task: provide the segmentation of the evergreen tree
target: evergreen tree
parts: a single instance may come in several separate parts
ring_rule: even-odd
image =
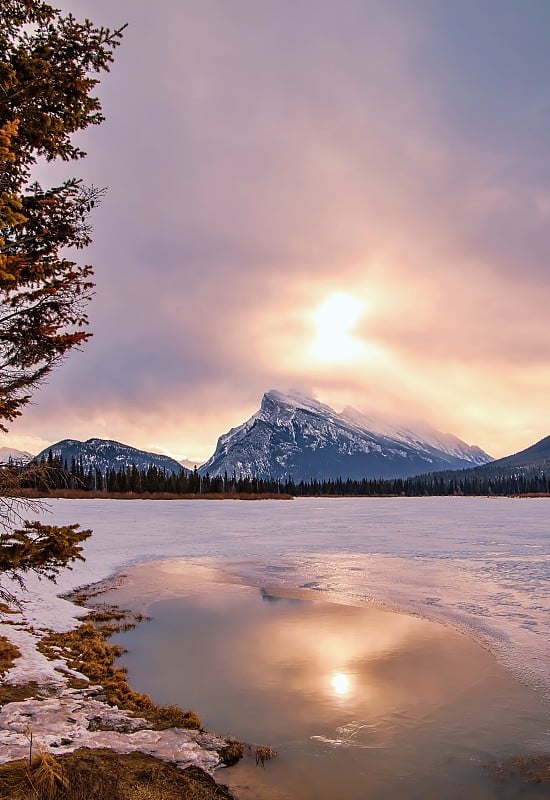
[[[89,20],[80,23],[70,14],[65,15],[42,0],[0,0],[0,430],[21,413],[34,388],[71,349],[88,339],[86,305],[92,293],[91,267],[68,259],[67,250],[85,248],[91,241],[89,214],[103,191],[85,186],[76,178],[46,189],[31,180],[32,171],[39,158],[46,162],[79,160],[86,154],[72,142],[72,135],[103,120],[100,103],[93,93],[99,74],[108,70],[123,31],[94,26]],[[38,480],[36,470],[25,474],[0,472],[0,573],[19,581],[30,570],[54,580],[59,569],[80,557],[80,543],[91,533],[74,526],[53,527],[29,522],[18,530],[22,509],[13,480]],[[71,479],[84,481],[84,470],[74,467]],[[55,459],[48,457],[48,465],[38,465],[44,479]],[[0,586],[0,593],[5,597],[10,594]]]
[[[47,161],[79,159],[86,154],[72,142],[72,134],[103,121],[99,99],[92,94],[100,73],[108,69],[123,32],[94,26],[89,20],[79,24],[71,14],[65,15],[41,0],[1,0],[0,11],[0,429],[7,430],[4,423],[14,419],[29,400],[31,390],[69,350],[85,341],[89,334],[82,330],[87,322],[85,307],[92,291],[91,267],[78,264],[64,256],[67,248],[83,248],[91,242],[88,214],[103,192],[83,186],[76,178],[45,190],[31,179],[31,172],[39,157]]]

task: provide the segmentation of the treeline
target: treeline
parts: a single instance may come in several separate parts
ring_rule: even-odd
[[[52,456],[51,451],[46,459],[41,460],[39,469],[31,469],[27,479],[21,466],[20,484],[22,488],[46,488],[50,490],[73,490],[115,493],[151,494],[284,494],[297,497],[320,496],[488,496],[499,496],[550,493],[550,469],[539,468],[491,471],[490,466],[452,472],[431,473],[408,478],[355,480],[351,479],[312,480],[296,482],[290,476],[285,479],[266,479],[233,475],[200,475],[197,470],[178,473],[168,472],[151,464],[147,469],[122,466],[117,470],[111,468],[104,472],[90,467],[85,469],[82,460],[73,459],[70,465]]]
[[[283,484],[275,481],[231,476],[201,476],[196,470],[177,473],[162,469],[152,464],[145,469],[134,466],[122,466],[118,469],[111,468],[104,471],[90,467],[85,468],[82,459],[72,459],[70,464],[52,455],[51,450],[46,458],[42,457],[39,471],[32,469],[26,481],[23,467],[19,485],[25,489],[72,490],[96,492],[147,494],[226,494],[234,493],[253,494],[281,493]]]

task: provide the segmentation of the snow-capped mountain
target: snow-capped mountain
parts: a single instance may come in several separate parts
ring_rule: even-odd
[[[0,464],[5,464],[11,461],[15,463],[26,463],[32,460],[34,456],[30,453],[13,448],[2,446],[0,449]]]
[[[485,464],[493,460],[482,449],[474,445],[468,445],[454,435],[438,431],[426,423],[416,423],[414,428],[405,423],[389,423],[375,416],[365,415],[348,406],[343,412],[341,416],[358,425],[370,433],[404,443],[420,450],[436,450],[466,461],[470,467]]]
[[[40,459],[43,455],[47,459],[51,450],[53,458],[59,458],[70,467],[73,457],[78,463],[81,458],[85,472],[90,468],[99,470],[103,474],[110,469],[117,471],[122,467],[128,468],[134,465],[140,469],[146,469],[151,465],[168,472],[180,473],[185,470],[176,460],[166,456],[148,452],[111,440],[93,438],[83,442],[78,440],[68,439],[55,443],[38,454],[36,458]]]
[[[350,478],[354,479],[407,477],[433,471],[459,469],[489,463],[493,459],[476,446],[470,446],[453,436],[441,433],[426,425],[414,429],[405,425],[393,426],[386,422],[367,417],[349,407],[339,414],[328,406],[301,394],[285,394],[272,390],[263,395],[260,409],[246,422],[220,437],[214,455],[199,469],[200,473],[252,476],[283,479],[290,476],[296,481],[313,479]]]

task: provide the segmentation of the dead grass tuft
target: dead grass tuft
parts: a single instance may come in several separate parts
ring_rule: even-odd
[[[126,618],[129,612],[114,606],[105,606],[94,610],[88,615],[88,619],[95,621],[96,623],[105,622],[110,622],[113,620],[122,620]]]
[[[261,765],[263,768],[265,765],[265,761],[269,760],[277,755],[277,751],[273,748],[269,746],[258,746],[255,751],[255,755],[256,765]]]
[[[8,614],[10,615],[22,613],[19,610],[19,609],[11,607],[4,602],[0,602],[0,613]]]
[[[12,667],[14,662],[21,654],[18,648],[5,637],[0,637],[0,678]]]
[[[244,755],[244,745],[237,741],[231,741],[219,752],[223,762],[226,766],[231,766],[238,762]]]
[[[8,684],[4,683],[0,684],[0,706],[2,706],[12,702],[19,702],[31,698],[41,699],[38,695],[41,688],[36,682],[31,682],[24,684]]]
[[[26,776],[33,793],[41,800],[55,800],[63,790],[68,787],[68,781],[63,772],[63,768],[53,755],[46,752],[40,752],[33,757],[29,768],[28,768]]]
[[[59,761],[51,753],[39,752],[29,760],[25,760],[9,763],[0,768],[0,784],[1,798],[24,798],[30,800],[56,800],[64,796],[68,786],[68,780]]]

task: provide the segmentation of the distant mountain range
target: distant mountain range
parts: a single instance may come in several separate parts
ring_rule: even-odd
[[[405,478],[434,472],[489,475],[517,474],[535,469],[550,470],[550,436],[516,454],[495,460],[478,447],[469,445],[452,435],[442,433],[427,425],[391,424],[386,420],[364,415],[350,407],[339,413],[328,406],[299,393],[286,394],[273,390],[264,394],[259,410],[247,421],[220,436],[214,455],[198,469],[200,475],[222,475],[283,480],[291,476],[294,481],[327,480],[338,478],[360,480],[364,478]],[[133,466],[145,471],[151,464],[169,473],[188,472],[187,466],[167,456],[151,453],[111,440],[93,438],[84,442],[72,439],[60,441],[43,450],[36,458],[47,457],[50,452],[70,466],[73,459],[82,463],[85,471],[97,469],[103,473]],[[30,461],[33,457],[29,453],[7,447],[0,447],[0,463]]]
[[[13,448],[2,446],[4,447],[0,447],[0,464],[5,464],[11,461],[15,463],[27,463],[33,459],[33,455],[25,451],[23,451]]]
[[[367,417],[348,407],[340,414],[328,406],[302,394],[286,394],[273,390],[264,394],[260,409],[249,420],[220,437],[214,454],[198,471],[202,474],[219,475],[223,474],[252,477],[284,479],[290,476],[296,481],[313,479],[324,480],[336,478],[393,478],[408,477],[428,472],[459,469],[489,463],[493,459],[478,447],[468,445],[454,436],[441,433],[428,426],[414,429],[404,425],[392,426],[386,422]]]
[[[111,469],[118,471],[121,467],[129,468],[134,465],[144,471],[151,465],[167,472],[179,473],[187,470],[176,460],[166,456],[148,452],[111,440],[93,438],[84,442],[72,439],[66,439],[50,446],[39,453],[35,458],[40,459],[43,455],[47,460],[50,450],[54,458],[59,458],[70,467],[73,457],[78,464],[81,459],[85,473],[88,469],[97,470],[104,474]]]

